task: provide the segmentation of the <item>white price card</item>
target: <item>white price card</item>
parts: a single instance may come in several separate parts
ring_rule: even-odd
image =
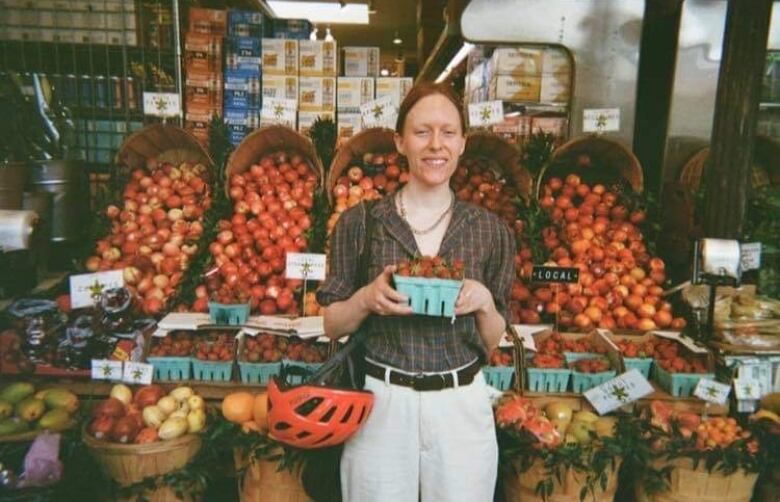
[[[759,269],[761,265],[761,260],[762,244],[759,242],[754,242],[752,243],[746,243],[740,244],[740,252],[741,268],[742,272]]]
[[[613,131],[620,131],[620,108],[609,108],[607,109],[585,109],[583,112],[583,132],[593,132],[597,133]]]
[[[469,124],[470,127],[480,127],[500,123],[504,120],[503,105],[503,101],[498,100],[492,101],[473,103],[468,104]]]
[[[398,111],[391,95],[387,95],[375,100],[364,103],[360,107],[360,111],[363,125],[365,128],[376,127],[383,127],[394,128]]]
[[[145,115],[160,117],[176,117],[181,115],[181,105],[179,93],[167,93],[143,92],[143,111]]]
[[[86,274],[73,275],[69,277],[71,305],[74,309],[93,306],[99,299],[103,292],[107,290],[124,286],[123,270],[113,270]]]
[[[122,361],[93,359],[91,362],[91,378],[97,380],[121,380],[123,373],[123,365]]]
[[[742,378],[733,380],[734,391],[735,389],[735,395],[738,400],[756,400],[761,398],[761,385],[757,380],[751,379],[740,379]]]
[[[584,396],[597,411],[601,415],[606,414],[654,392],[654,388],[637,369],[633,369],[584,392]]]
[[[153,373],[153,365],[144,363],[132,362],[125,362],[122,380],[127,383],[134,384],[142,384],[146,385],[151,384]]]
[[[547,329],[552,329],[552,326],[542,325],[524,325],[516,324],[511,326],[514,332],[520,340],[523,347],[527,350],[535,352],[537,351],[533,334],[543,331]]]
[[[318,280],[320,281],[325,279],[326,258],[326,254],[304,253],[287,253],[286,258],[286,279]]]
[[[707,348],[698,344],[691,339],[685,336],[682,336],[679,332],[671,331],[653,331],[652,334],[660,337],[678,341],[694,353],[702,354],[706,354],[709,352]]]
[[[708,379],[702,378],[698,382],[694,390],[693,395],[705,401],[716,404],[722,405],[726,403],[728,399],[731,390],[731,386]]]
[[[263,106],[261,110],[261,120],[265,123],[274,123],[286,125],[295,124],[296,122],[297,100],[292,99],[274,98],[263,98]]]

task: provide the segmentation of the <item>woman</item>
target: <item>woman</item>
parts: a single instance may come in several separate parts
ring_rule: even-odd
[[[342,496],[346,502],[392,501],[401,502],[492,501],[497,471],[497,446],[489,392],[480,370],[489,352],[496,347],[506,328],[507,306],[514,273],[515,242],[507,226],[485,209],[457,200],[448,183],[465,148],[465,122],[459,100],[448,86],[424,83],[413,88],[401,104],[396,126],[395,142],[398,151],[409,159],[410,181],[398,192],[375,203],[370,210],[375,222],[368,242],[370,253],[368,277],[374,278],[368,285],[357,284],[357,260],[366,239],[364,203],[343,213],[331,239],[330,275],[318,292],[318,300],[325,308],[325,331],[333,340],[360,329],[366,330],[366,388],[375,394],[374,410],[359,432],[346,444],[341,463]],[[456,303],[456,319],[413,315],[405,297],[392,288],[392,275],[398,262],[425,255],[464,261],[466,278]]]

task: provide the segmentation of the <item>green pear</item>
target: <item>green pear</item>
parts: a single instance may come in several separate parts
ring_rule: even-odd
[[[575,413],[572,419],[573,422],[584,422],[592,424],[598,420],[599,416],[593,413],[594,412],[582,410]]]
[[[562,402],[550,402],[545,408],[545,413],[547,417],[551,420],[560,420],[568,422],[572,420],[573,411],[571,407],[567,404]]]
[[[580,443],[587,443],[591,441],[591,436],[592,428],[586,423],[582,421],[573,421],[569,427],[567,434],[572,436]]]

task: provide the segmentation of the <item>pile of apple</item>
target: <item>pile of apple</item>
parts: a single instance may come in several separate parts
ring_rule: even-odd
[[[662,285],[666,279],[665,264],[660,258],[649,256],[639,225],[645,220],[645,213],[640,210],[630,211],[619,195],[600,184],[590,185],[581,181],[579,176],[571,174],[564,180],[555,177],[548,180],[542,188],[540,204],[551,215],[552,225],[544,229],[542,235],[545,247],[549,253],[547,265],[580,268],[579,283],[557,286],[541,286],[515,291],[512,297],[521,303],[517,310],[522,322],[532,322],[545,313],[547,318],[557,315],[561,326],[587,330],[594,327],[635,329],[646,331],[659,328],[684,329],[685,319],[673,317],[671,304],[662,299]],[[528,266],[523,262],[519,273],[524,274]]]
[[[451,179],[451,186],[460,200],[484,207],[504,219],[511,228],[518,232],[522,232],[522,222],[517,219],[518,213],[515,201],[519,194],[516,187],[496,173],[491,166],[492,161],[484,157],[461,157],[459,164]]]
[[[198,395],[189,387],[177,387],[166,395],[162,388],[156,385],[143,386],[134,393],[130,388],[122,384],[118,384],[112,387],[109,398],[99,403],[92,411],[93,418],[88,427],[88,432],[97,439],[126,444],[143,444],[178,438],[188,433],[199,433],[206,427],[206,408],[204,399]]]
[[[196,289],[195,311],[207,311],[209,296],[223,303],[234,303],[239,296],[249,301],[253,310],[268,315],[297,312],[297,302],[293,294],[302,281],[285,279],[286,256],[288,252],[304,252],[308,246],[305,234],[312,224],[310,213],[318,178],[305,157],[295,152],[279,151],[266,155],[244,173],[231,175],[228,183],[230,199],[234,204],[232,219],[219,221],[217,240],[210,244],[210,251],[214,258],[215,269],[206,276],[206,285]]]
[[[235,350],[233,333],[211,332],[201,336],[195,345],[194,352],[196,359],[203,361],[220,361],[224,362],[233,360]]]
[[[177,331],[167,335],[163,338],[154,338],[155,341],[149,352],[149,356],[154,357],[189,357],[192,353],[195,342],[195,338],[192,332],[188,331]]]
[[[670,373],[696,373],[700,374],[707,373],[707,367],[703,356],[696,356],[685,351],[681,350],[681,345],[671,340],[665,339],[658,339],[654,346],[654,352],[651,357],[655,358],[655,363],[665,370]]]
[[[243,361],[255,363],[269,363],[278,362],[284,359],[309,363],[323,363],[327,357],[327,346],[294,338],[289,338],[268,333],[261,333],[254,337],[248,337],[244,343]]]
[[[613,437],[615,430],[616,419],[612,417],[600,417],[589,411],[582,410],[575,412],[567,403],[554,401],[546,405],[543,410],[538,408],[530,399],[515,395],[511,395],[501,400],[495,412],[496,423],[500,428],[518,431],[525,431],[531,434],[545,447],[554,448],[562,444],[589,443],[596,438]]]
[[[616,345],[624,357],[631,358],[653,358],[656,352],[656,344],[655,339],[653,338],[641,343],[631,340],[622,339],[615,342]]]
[[[327,223],[327,233],[331,233],[341,213],[365,200],[372,200],[379,199],[398,190],[399,187],[408,181],[408,167],[406,159],[397,152],[393,151],[384,153],[370,152],[363,154],[362,158],[355,158],[344,174],[337,179],[332,191],[334,211]]]
[[[203,231],[202,216],[212,203],[205,165],[184,163],[178,166],[150,159],[145,169],[132,170],[131,178],[123,191],[123,206],[109,205],[105,211],[111,225],[110,234],[97,242],[96,253],[87,259],[86,267],[90,272],[123,268],[125,285],[140,299],[141,309],[148,315],[158,314],[179,283],[190,258],[197,250],[197,241]]]

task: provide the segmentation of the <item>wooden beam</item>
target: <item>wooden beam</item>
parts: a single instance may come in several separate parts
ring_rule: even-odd
[[[755,0],[748,2],[737,0],[730,0],[728,5],[711,143],[711,151],[705,171],[706,186],[704,224],[705,237],[736,239],[740,237],[743,226],[750,180],[760,95],[761,78],[765,63],[768,35],[773,0]]]

